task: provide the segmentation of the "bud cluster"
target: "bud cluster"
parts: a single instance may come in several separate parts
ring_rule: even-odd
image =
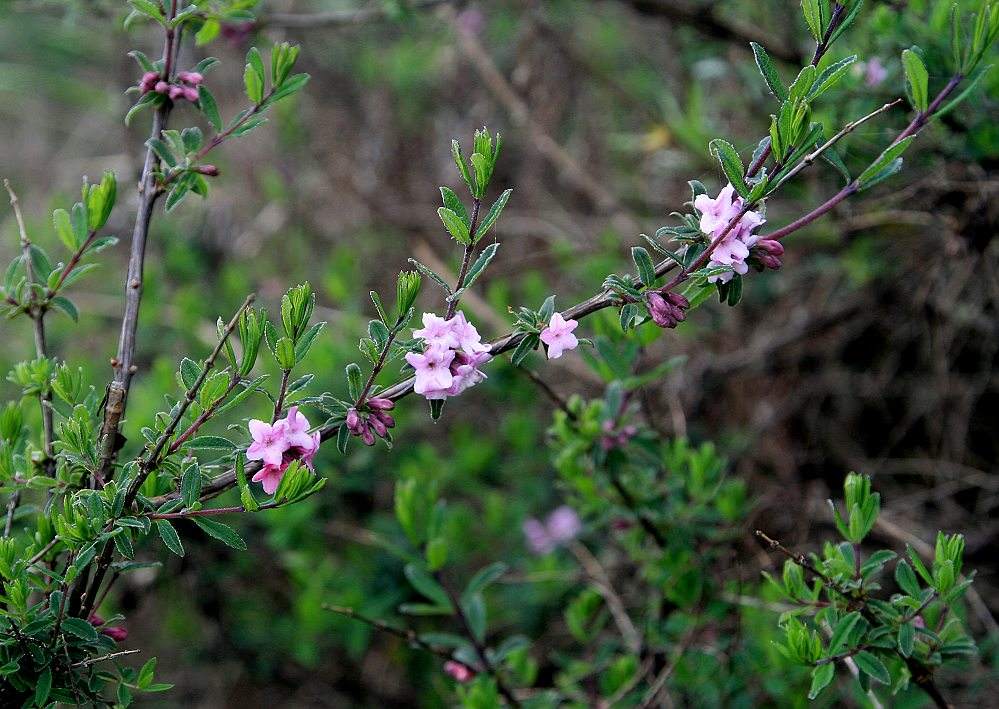
[[[385,439],[388,435],[388,429],[395,427],[395,420],[388,412],[394,408],[395,404],[392,400],[385,398],[374,398],[367,400],[366,404],[370,411],[366,413],[359,412],[356,408],[352,407],[348,410],[345,423],[348,430],[352,435],[360,437],[366,445],[370,446],[375,444],[375,435]]]

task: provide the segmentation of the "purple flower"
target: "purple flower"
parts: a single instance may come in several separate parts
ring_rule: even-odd
[[[139,83],[139,90],[144,94],[155,89],[160,79],[158,72],[145,72],[143,75]]]
[[[182,71],[177,73],[177,78],[182,82],[194,87],[196,87],[203,82],[203,76],[200,72]]]
[[[447,322],[451,325],[451,329],[457,342],[456,347],[470,354],[477,353],[488,352],[490,349],[489,345],[481,343],[481,338],[474,325],[468,322],[464,314],[460,312]]]
[[[289,465],[293,460],[298,460],[309,469],[313,469],[313,461],[321,443],[321,437],[318,431],[310,434],[308,430],[310,425],[306,417],[300,413],[297,406],[291,406],[288,411],[286,417],[271,424],[255,419],[251,420],[248,425],[253,441],[246,451],[247,460],[261,460],[264,466],[251,478],[255,482],[260,482],[265,492],[270,495],[275,492]]]
[[[783,245],[778,241],[770,239],[765,239],[757,242],[753,249],[753,256],[756,260],[761,268],[775,270],[781,268],[784,251]]]
[[[543,522],[533,518],[524,521],[522,528],[527,544],[530,549],[534,554],[541,555],[550,553],[554,550],[556,546]]]
[[[103,618],[96,614],[91,614],[87,621],[96,628],[98,628],[100,633],[110,638],[116,642],[121,642],[128,638],[128,630],[123,627],[105,627],[105,622]]]
[[[453,381],[450,365],[455,356],[454,351],[437,345],[433,345],[422,354],[414,353],[406,353],[406,361],[415,369],[415,378],[414,391],[418,394],[446,390],[452,385]]]
[[[686,317],[685,309],[689,307],[689,301],[682,295],[670,292],[664,294],[658,291],[651,291],[646,295],[648,311],[654,322],[662,328],[673,328]]]
[[[557,312],[552,315],[548,326],[540,334],[541,341],[547,345],[547,352],[549,360],[559,358],[564,352],[575,349],[578,345],[578,340],[573,333],[579,323],[575,320],[565,320],[561,314]]]

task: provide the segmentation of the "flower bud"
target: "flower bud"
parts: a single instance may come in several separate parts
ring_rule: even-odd
[[[189,86],[183,86],[183,97],[188,101],[194,103],[199,99],[199,94],[196,88]]]
[[[359,433],[360,416],[355,408],[351,407],[347,413],[345,423],[348,429],[353,433]]]
[[[689,306],[688,300],[679,294],[667,293],[665,299],[660,292],[652,291],[647,294],[647,305],[650,315],[655,323],[661,327],[672,328],[685,319],[685,308]]]
[[[361,434],[362,440],[366,446],[373,446],[375,442],[375,438],[372,432],[370,427],[365,423]]]
[[[154,89],[157,93],[165,94],[169,92],[170,86],[166,81],[160,80],[155,84]]]
[[[139,83],[140,90],[143,94],[147,93],[155,88],[159,81],[159,74],[155,72],[145,72],[143,75]]]
[[[178,85],[170,85],[167,92],[170,99],[175,100],[184,97],[184,88]]]
[[[384,438],[387,434],[387,429],[384,423],[376,417],[373,416],[368,419],[368,424],[378,436]]]
[[[367,401],[367,406],[372,409],[379,410],[383,410],[387,411],[395,408],[395,402],[387,398],[372,398]]]
[[[177,78],[181,81],[191,86],[195,87],[203,82],[203,76],[200,72],[182,71],[177,73]]]
[[[460,662],[450,660],[444,663],[444,671],[457,682],[462,683],[466,683],[475,677],[475,673],[472,669]]]
[[[218,176],[220,172],[216,165],[209,164],[205,164],[207,165],[202,165],[195,169],[197,172],[205,176],[214,177]]]
[[[380,421],[388,428],[393,428],[395,425],[395,421],[393,417],[389,414],[383,411],[376,411],[372,413],[372,418],[376,419]]]

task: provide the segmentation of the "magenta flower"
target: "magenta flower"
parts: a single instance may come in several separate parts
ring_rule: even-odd
[[[310,425],[306,417],[300,413],[297,406],[293,406],[288,409],[287,415],[284,420],[286,425],[286,431],[285,436],[289,447],[295,447],[300,448],[305,451],[309,451],[316,448],[316,436],[308,433]]]
[[[578,340],[573,333],[579,323],[575,320],[565,320],[561,314],[557,312],[552,315],[548,326],[540,333],[540,339],[547,345],[548,359],[554,359],[559,358],[566,351],[575,349],[578,345]]]
[[[194,87],[196,87],[203,82],[203,76],[200,72],[182,71],[177,73],[177,78],[182,82]]]
[[[140,80],[139,87],[141,93],[145,94],[154,89],[160,80],[160,75],[156,72],[145,72]]]
[[[874,57],[867,62],[862,64],[865,82],[868,87],[873,88],[881,84],[886,78],[888,73],[886,68],[879,57]]]
[[[454,319],[447,320],[431,313],[424,313],[422,317],[424,328],[413,331],[414,337],[423,339],[429,348],[436,346],[456,349],[460,347],[460,343],[454,328]]]
[[[287,422],[283,420],[276,421],[273,425],[262,421],[253,419],[249,421],[248,427],[253,440],[246,453],[248,460],[262,460],[265,466],[278,466],[282,464],[284,452],[288,449],[287,432]]]
[[[93,626],[98,629],[100,633],[119,643],[128,638],[128,631],[126,628],[117,626],[109,627],[105,626],[105,620],[95,613],[89,616],[88,621]]]
[[[433,345],[423,353],[407,353],[405,357],[407,362],[414,368],[416,380],[414,386],[415,393],[420,394],[448,389],[453,384],[453,376],[450,370],[450,365],[455,356],[454,351],[437,345]]]
[[[266,465],[252,476],[252,481],[261,483],[264,492],[270,495],[276,491],[287,469],[287,464],[281,465]]]

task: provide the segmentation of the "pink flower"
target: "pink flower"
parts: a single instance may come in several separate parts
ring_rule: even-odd
[[[530,549],[534,554],[541,555],[551,553],[555,548],[555,544],[543,522],[533,518],[524,521],[522,528],[527,544]]]
[[[545,522],[532,518],[528,519],[523,523],[522,528],[528,546],[533,553],[540,555],[552,553],[558,546],[566,544],[576,537],[582,531],[582,524],[577,513],[571,507],[564,505],[557,508],[549,514]]]
[[[285,430],[285,435],[287,443],[289,447],[297,447],[307,451],[316,447],[315,442],[315,437],[307,431],[311,427],[306,417],[300,413],[297,406],[293,406],[288,409],[287,415],[284,420],[286,425]]]
[[[883,82],[887,76],[887,70],[879,57],[874,57],[864,64],[862,63],[864,74],[865,82],[868,87],[873,88],[877,86]]]
[[[709,277],[708,282],[719,281],[725,283],[733,278],[734,273],[744,274],[748,272],[746,261],[749,255],[749,251],[759,238],[751,232],[765,222],[761,214],[754,211],[747,211],[712,251],[708,267],[730,266],[732,271]],[[738,217],[744,205],[743,198],[735,196],[733,185],[729,184],[719,192],[717,197],[713,199],[704,194],[697,196],[694,201],[695,208],[701,213],[700,229],[714,239],[723,234],[733,220]]]
[[[444,663],[444,671],[456,681],[460,683],[466,683],[475,677],[475,672],[470,668],[462,663],[455,661],[449,660]]]
[[[454,351],[437,345],[433,345],[422,354],[416,353],[406,353],[406,361],[415,369],[415,378],[414,391],[418,394],[448,389],[453,384],[453,376],[450,370],[450,365],[455,356]]]
[[[272,424],[254,419],[249,421],[248,427],[253,440],[246,453],[247,460],[262,460],[265,466],[278,466],[282,464],[284,452],[288,449],[287,430],[288,425],[286,420],[280,420]]]
[[[287,469],[287,464],[281,465],[266,465],[259,471],[253,475],[252,481],[261,483],[265,493],[272,494],[276,491]]]
[[[456,347],[463,350],[468,354],[486,352],[490,351],[490,345],[481,343],[481,337],[474,326],[468,322],[464,314],[460,312],[447,322],[451,324],[451,330],[458,343]]]
[[[577,513],[570,507],[566,505],[562,505],[554,510],[549,516],[547,520],[547,524],[548,532],[551,536],[553,540],[559,543],[564,543],[572,540],[578,535],[582,528],[582,524]]]
[[[431,313],[424,313],[422,317],[424,328],[413,331],[414,337],[423,339],[429,348],[436,346],[456,349],[460,347],[460,342],[453,326],[455,319],[447,320]]]
[[[578,345],[578,340],[573,332],[579,324],[575,319],[566,321],[560,313],[556,312],[552,316],[548,326],[540,333],[540,338],[548,347],[548,359],[559,358],[566,351],[575,349]]]

